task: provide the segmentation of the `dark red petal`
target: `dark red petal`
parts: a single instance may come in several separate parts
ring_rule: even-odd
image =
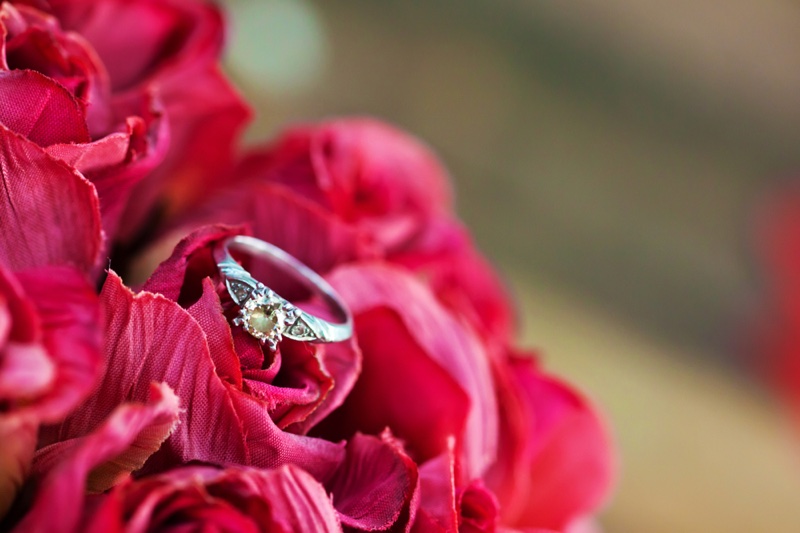
[[[341,531],[339,519],[330,500],[323,487],[306,472],[291,464],[277,469],[258,472],[263,479],[259,484],[261,498],[270,504],[272,510],[271,521],[285,531],[292,531],[314,533],[336,532]],[[264,526],[263,530],[270,529]]]
[[[499,511],[497,499],[484,485],[480,480],[474,480],[468,485],[458,491],[458,502],[460,518],[459,533],[494,533],[498,527],[499,517]]]
[[[43,147],[59,143],[82,143],[91,141],[89,135],[82,107],[75,97],[61,85],[37,72],[28,70],[16,70],[12,71],[0,71],[0,121],[4,126]]]
[[[250,116],[249,108],[216,65],[176,74],[172,80],[160,80],[158,86],[164,107],[164,114],[170,126],[170,148],[163,163],[138,185],[134,192],[134,200],[129,204],[124,217],[126,225],[120,233],[121,238],[132,237],[150,217],[175,218],[211,197],[230,181],[230,172],[237,154],[237,140]],[[159,212],[152,211],[157,204]]]
[[[415,463],[408,457],[390,435],[384,435],[382,439],[357,433],[348,443],[346,458],[332,479],[325,483],[326,487],[333,495],[334,504],[344,525],[361,530],[370,531],[385,530],[394,524],[403,528],[409,524],[395,524],[403,515],[407,521],[413,520],[413,509],[409,509],[414,498],[418,482],[418,473]]]
[[[422,277],[446,306],[454,312],[467,318],[478,331],[486,333],[490,338],[506,343],[513,337],[515,326],[514,305],[504,285],[490,264],[475,247],[467,230],[457,221],[448,216],[438,218],[427,225],[421,235],[406,247],[390,257],[391,261],[404,265]]]
[[[152,382],[165,382],[175,389],[182,402],[181,424],[169,440],[168,446],[153,459],[187,461],[194,459],[222,462],[247,463],[248,455],[243,426],[230,400],[228,388],[214,372],[214,366],[203,331],[190,315],[173,302],[157,295],[145,292],[135,295],[125,286],[117,275],[110,272],[101,295],[105,327],[104,350],[107,368],[106,374],[92,396],[56,430],[42,435],[54,441],[87,434],[118,405],[130,401],[144,401]]]
[[[5,237],[0,242],[0,260],[14,270],[46,265],[72,265],[86,272],[92,272],[99,259],[102,241],[102,234],[98,201],[94,187],[82,176],[62,163],[53,159],[33,143],[0,126],[0,219]]]
[[[90,472],[97,467],[126,453],[133,447],[142,450],[141,443],[150,441],[153,436],[149,432],[156,428],[159,435],[164,435],[163,427],[172,427],[177,419],[178,401],[169,387],[152,385],[150,389],[150,401],[146,404],[129,404],[118,407],[94,432],[79,440],[61,445],[61,455],[44,452],[42,470],[46,475],[39,488],[32,508],[14,531],[19,532],[66,533],[77,532],[84,506],[86,486]]]
[[[49,4],[65,28],[75,31],[87,39],[97,51],[109,71],[115,91],[130,87],[169,68],[180,68],[180,63],[204,63],[217,56],[222,44],[223,31],[221,14],[218,9],[207,3],[181,0],[169,0],[160,2],[113,0],[98,2],[89,0],[49,0]],[[118,24],[118,20],[135,20],[138,24],[132,25]]]

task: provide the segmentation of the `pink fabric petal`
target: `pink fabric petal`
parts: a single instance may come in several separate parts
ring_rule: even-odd
[[[218,374],[249,394],[263,401],[270,415],[280,428],[303,435],[342,402],[352,388],[360,369],[360,353],[353,340],[333,345],[312,345],[287,341],[281,343],[280,353],[268,356],[274,358],[265,364],[264,348],[241,328],[230,328],[219,299],[208,276],[219,281],[217,269],[212,257],[211,250],[216,242],[235,233],[231,228],[216,226],[199,229],[177,245],[171,257],[162,263],[145,285],[145,289],[160,292],[184,305],[201,325],[210,343],[211,355],[218,369]],[[217,287],[225,299],[225,304],[230,308],[230,300],[223,288]],[[201,284],[203,296],[199,298]],[[270,278],[263,278],[272,285]],[[233,347],[229,344],[232,335]],[[238,371],[239,365],[244,373]]]
[[[484,485],[480,480],[475,480],[459,491],[457,496],[460,518],[459,533],[494,533],[499,526],[499,507],[496,497]]]
[[[368,233],[385,250],[394,250],[423,226],[431,215],[450,211],[452,202],[447,173],[428,148],[408,135],[378,121],[369,119],[347,119],[327,122],[318,125],[300,126],[288,131],[275,143],[253,154],[250,165],[264,179],[289,186],[302,195],[316,201],[344,220],[357,225]]]
[[[128,116],[122,124],[124,131],[113,133],[94,142],[83,144],[59,144],[48,147],[47,152],[54,157],[63,161],[80,172],[95,185],[99,197],[105,231],[111,238],[115,234],[122,215],[129,201],[134,187],[162,162],[169,146],[169,133],[166,121],[149,107],[155,104],[146,101],[144,109],[137,111],[141,116],[136,115]]]
[[[384,530],[394,525],[404,530],[413,521],[415,509],[411,505],[416,496],[418,477],[416,465],[403,451],[401,446],[387,433],[381,439],[357,433],[348,443],[346,459],[333,478],[326,483],[326,487],[334,494],[334,504],[344,525],[361,530],[370,531]],[[397,523],[403,517],[403,523]]]
[[[590,514],[600,506],[609,493],[613,480],[614,462],[607,432],[593,409],[586,400],[564,383],[552,377],[541,374],[535,367],[531,359],[526,357],[513,357],[510,361],[514,380],[513,385],[521,396],[527,413],[527,431],[515,437],[524,441],[524,452],[511,468],[515,469],[522,484],[516,486],[515,501],[506,503],[503,508],[506,523],[517,526],[561,529],[576,519]],[[526,485],[528,490],[519,490]],[[514,460],[513,456],[504,459]]]
[[[420,479],[420,505],[412,531],[416,533],[457,531],[459,520],[455,490],[454,439],[451,438],[448,451],[422,464],[419,469]]]
[[[53,367],[54,375],[53,385],[47,393],[40,395],[30,407],[42,421],[53,422],[61,419],[89,395],[102,371],[99,303],[93,288],[82,273],[67,267],[43,267],[18,273],[17,277],[34,306],[40,319],[43,337],[42,342]]]
[[[144,437],[149,440],[148,431],[173,425],[177,419],[178,400],[168,387],[153,385],[150,389],[150,399],[148,404],[130,404],[118,407],[97,430],[81,439],[63,447],[63,454],[60,461],[48,461],[49,470],[40,485],[32,508],[14,531],[25,532],[69,533],[77,531],[85,499],[85,489],[88,478],[93,469],[126,453],[130,447]]]
[[[42,433],[42,441],[47,443],[87,434],[114,406],[127,401],[141,401],[152,381],[164,381],[175,389],[184,406],[192,407],[181,412],[181,425],[145,468],[154,471],[177,462],[200,461],[218,464],[235,464],[271,467],[292,463],[301,466],[320,479],[331,475],[344,458],[343,446],[325,441],[281,432],[271,419],[264,403],[242,392],[216,374],[205,333],[187,311],[161,296],[146,292],[134,295],[115,274],[109,273],[101,297],[105,314],[106,334],[104,350],[107,362],[107,373],[94,394],[59,426]]]
[[[61,85],[37,72],[28,70],[0,71],[0,122],[8,129],[25,137],[43,147],[58,143],[75,143],[88,142],[90,139],[82,107],[73,95]]]
[[[185,467],[170,471],[158,476],[147,477],[120,487],[103,499],[98,509],[92,514],[90,532],[103,533],[107,531],[123,530],[127,533],[143,533],[181,527],[191,531],[195,528],[247,533],[263,533],[274,531],[321,533],[341,532],[338,517],[323,487],[306,472],[290,464],[277,469],[230,468],[222,470],[205,467]]]
[[[243,228],[219,225],[201,227],[184,238],[177,244],[169,258],[162,262],[143,286],[143,290],[160,294],[171,300],[175,301],[185,307],[189,307],[202,296],[202,280],[207,277],[215,276],[218,272],[212,250],[216,243],[230,237],[241,234],[246,234]]]
[[[492,267],[474,246],[467,230],[458,222],[448,217],[440,217],[427,225],[422,234],[405,248],[390,257],[390,261],[404,265],[422,277],[446,306],[454,312],[465,316],[479,332],[484,332],[492,340],[507,343],[512,339],[516,327],[514,305],[505,287]]]
[[[136,187],[134,194],[135,201],[130,202],[124,216],[126,224],[120,233],[121,238],[131,239],[151,217],[176,218],[219,192],[228,180],[236,153],[236,142],[250,116],[250,110],[216,65],[185,72],[176,73],[169,79],[161,80],[158,84],[163,101],[165,115],[170,125],[170,149],[163,163]],[[154,212],[154,205],[160,210]]]
[[[15,70],[34,70],[48,77],[71,92],[79,103],[91,131],[101,135],[108,132],[110,116],[108,105],[110,94],[110,86],[107,73],[100,59],[89,44],[77,34],[63,31],[55,18],[34,7],[17,4],[5,3],[0,10],[0,15],[6,30],[6,46],[4,58],[7,66]]]
[[[247,224],[254,236],[271,243],[287,251],[318,272],[326,272],[338,264],[371,255],[364,238],[357,231],[311,201],[282,186],[258,181],[244,181],[199,209],[184,225],[192,227],[213,222],[234,225]],[[270,286],[277,291],[290,284],[281,270],[268,268],[262,264],[255,264],[253,274],[259,279],[270,280]]]
[[[405,440],[412,451],[424,451],[421,461],[439,454],[445,449],[447,434],[455,434],[460,452],[464,459],[461,465],[467,478],[479,477],[495,459],[497,446],[498,415],[488,358],[483,344],[470,329],[447,312],[423,284],[399,269],[376,263],[367,265],[342,267],[331,274],[330,280],[348,304],[354,314],[364,358],[363,378],[357,383],[351,398],[361,397],[361,403],[345,403],[343,419],[357,422],[362,417],[372,423],[381,418],[401,438]],[[462,409],[468,410],[462,432],[441,431],[455,422],[449,417]],[[448,416],[430,418],[429,413],[448,405],[439,414]],[[402,433],[398,427],[417,428],[410,434]],[[402,387],[390,386],[392,380],[396,383],[409,383]],[[396,375],[403,375],[409,382],[397,380]],[[404,401],[408,407],[417,406],[411,411],[404,410]],[[414,371],[403,370],[412,364],[416,366]],[[459,398],[455,386],[466,396]],[[376,320],[386,330],[376,329]],[[432,442],[431,435],[440,437],[436,443]],[[384,390],[375,385],[380,379]],[[453,381],[451,386],[444,385],[448,379]],[[359,396],[361,390],[369,394]]]
[[[86,272],[92,272],[99,259],[102,241],[102,234],[97,196],[94,187],[78,173],[44,153],[42,149],[0,125],[0,189],[0,218],[3,222],[3,231],[8,238],[0,240],[0,260],[14,270],[46,265],[61,265],[70,264]]]
[[[66,28],[75,31],[85,37],[97,51],[103,61],[108,67],[115,90],[124,89],[171,69],[181,70],[181,63],[204,62],[218,54],[221,47],[223,31],[221,15],[218,9],[208,3],[183,0],[167,0],[160,2],[145,1],[107,0],[100,2],[89,0],[48,0],[50,6]],[[137,25],[118,25],[117,20],[136,20]],[[112,26],[116,31],[109,31]]]
[[[49,355],[41,344],[25,344],[10,342],[3,347],[0,359],[0,400],[7,402],[16,402],[25,403],[40,396],[44,396],[53,387],[56,380],[56,368]]]

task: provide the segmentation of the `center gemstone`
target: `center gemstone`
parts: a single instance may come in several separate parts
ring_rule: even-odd
[[[278,337],[284,331],[286,324],[287,314],[280,303],[273,303],[255,302],[251,301],[245,305],[244,312],[244,325],[246,330],[252,335],[262,340],[267,338]]]

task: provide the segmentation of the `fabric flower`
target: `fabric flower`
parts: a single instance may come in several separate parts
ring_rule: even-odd
[[[402,265],[423,277],[447,306],[470,319],[475,327],[495,339],[510,340],[514,330],[514,311],[504,287],[490,266],[475,248],[468,233],[452,214],[452,196],[447,173],[433,153],[418,140],[388,125],[373,119],[360,118],[338,120],[290,128],[275,141],[247,153],[229,180],[236,185],[184,219],[172,223],[182,234],[188,228],[210,223],[255,224],[255,236],[284,247],[318,270],[327,271],[335,264],[347,261],[380,258]],[[317,235],[312,244],[307,235]]]
[[[345,120],[292,129],[275,143],[249,155],[240,166],[238,184],[174,225],[176,234],[210,221],[247,225],[254,236],[276,244],[327,276],[354,313],[357,345],[363,359],[357,381],[340,407],[321,420],[309,434],[331,440],[346,439],[357,433],[376,433],[389,426],[419,466],[422,482],[445,470],[430,465],[453,463],[453,474],[438,480],[447,515],[437,514],[434,523],[463,523],[456,494],[481,494],[487,522],[527,528],[573,529],[602,502],[613,480],[613,461],[605,429],[590,404],[570,388],[539,370],[531,356],[514,356],[512,308],[493,272],[450,211],[445,174],[432,155],[419,143],[392,128],[370,120]],[[245,266],[281,294],[291,296],[292,285],[281,273],[256,261]],[[181,283],[169,289],[171,296],[197,294],[196,284]],[[423,483],[419,511],[425,524],[425,487]],[[418,178],[431,184],[429,190],[415,185]],[[148,289],[163,292],[163,286],[148,284]],[[161,279],[160,268],[153,279]]]
[[[44,430],[41,439],[45,444],[86,435],[118,404],[142,400],[151,381],[163,381],[174,388],[186,410],[181,412],[181,425],[144,467],[143,472],[159,472],[178,464],[199,461],[220,465],[244,465],[270,469],[293,463],[310,473],[331,492],[341,523],[363,530],[383,529],[395,523],[405,511],[407,515],[417,486],[417,468],[390,434],[377,436],[355,435],[345,443],[306,436],[307,431],[341,402],[353,384],[359,368],[360,355],[353,341],[325,346],[286,342],[274,356],[240,329],[230,329],[214,280],[216,268],[211,259],[211,244],[234,233],[233,229],[211,228],[186,238],[138,295],[126,287],[114,273],[109,274],[101,295],[106,325],[104,348],[108,371],[94,394],[61,424]],[[368,499],[385,499],[381,505],[367,505]]]
[[[210,141],[200,123],[222,127],[232,135],[220,139],[232,139],[248,112],[218,70],[216,63],[222,39],[222,26],[219,11],[203,3],[188,1],[153,2],[149,0],[55,1],[46,2],[4,2],[0,8],[0,24],[5,42],[0,54],[0,124],[33,142],[53,157],[79,171],[95,185],[100,201],[105,231],[111,238],[117,233],[119,220],[126,209],[149,214],[165,189],[192,169],[188,165],[207,163],[212,170],[229,160],[230,142]],[[125,233],[136,233],[143,220],[126,222]],[[117,22],[133,16],[139,22],[134,26]],[[197,158],[187,158],[187,152],[196,152]],[[139,191],[131,198],[137,183]]]

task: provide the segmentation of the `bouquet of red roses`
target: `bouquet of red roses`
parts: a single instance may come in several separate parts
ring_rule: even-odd
[[[0,529],[18,532],[273,531],[591,531],[591,516],[607,494],[613,469],[606,433],[589,403],[566,383],[541,371],[534,357],[515,349],[513,308],[502,286],[454,214],[447,172],[424,145],[391,127],[368,119],[341,120],[293,128],[272,142],[240,155],[235,144],[250,112],[218,66],[225,24],[217,7],[197,0],[19,0],[0,4],[3,45],[0,61]],[[255,284],[240,283],[220,263],[220,252],[245,235],[285,258],[307,287],[259,257],[227,257]],[[346,317],[327,338],[326,298]],[[143,284],[140,277],[153,257],[164,259]],[[274,300],[252,305],[254,291]]]

